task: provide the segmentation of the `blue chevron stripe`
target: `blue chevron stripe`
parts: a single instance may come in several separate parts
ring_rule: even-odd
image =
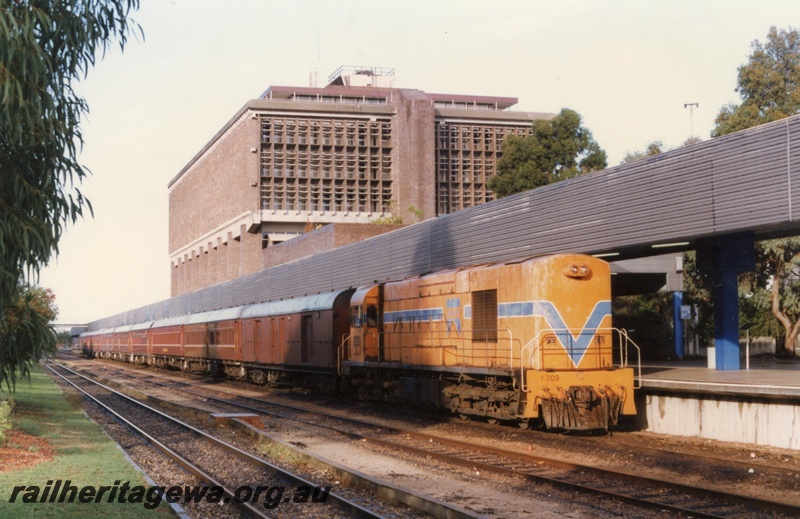
[[[580,331],[575,335],[568,331],[568,327],[553,303],[546,301],[530,301],[526,302],[502,303],[498,304],[498,317],[516,317],[539,316],[544,318],[553,330],[566,330],[556,334],[559,342],[570,357],[575,367],[579,365],[589,347],[597,329],[607,315],[611,315],[611,301],[598,301]]]
[[[438,322],[446,320],[448,325],[448,336],[451,330],[450,326],[454,327],[457,333],[461,333],[462,323],[460,318],[445,318],[445,313],[443,308],[429,308],[425,309],[418,309],[384,312],[384,322],[393,324],[397,322],[409,323],[428,322]],[[448,300],[448,307],[452,308],[459,306],[452,302],[455,301],[460,304],[460,300]]]
[[[384,312],[384,322],[388,323],[403,322],[417,322],[440,321],[444,319],[444,312],[443,308],[426,308],[424,309],[418,309]]]

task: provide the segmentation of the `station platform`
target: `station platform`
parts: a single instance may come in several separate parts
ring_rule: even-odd
[[[643,389],[656,389],[725,395],[758,396],[780,398],[800,398],[800,362],[767,357],[750,359],[750,369],[743,369],[730,371],[708,369],[706,359],[662,362],[643,362],[640,383]]]
[[[662,362],[643,362],[640,381],[641,388],[636,391],[640,425],[644,430],[660,434],[706,438],[721,441],[776,447],[800,451],[800,362],[778,359],[774,357],[751,358],[750,368],[731,371],[708,369],[706,359]]]

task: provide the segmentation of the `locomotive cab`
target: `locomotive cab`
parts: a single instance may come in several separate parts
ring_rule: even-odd
[[[383,356],[381,327],[382,323],[381,301],[382,297],[382,285],[373,285],[358,289],[351,298],[350,315],[350,322],[349,359],[356,362],[375,361],[381,361]]]

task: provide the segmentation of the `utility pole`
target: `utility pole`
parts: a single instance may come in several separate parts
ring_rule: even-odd
[[[689,108],[690,112],[690,139],[694,137],[693,124],[693,112],[694,108],[699,107],[699,103],[685,103],[683,108]]]

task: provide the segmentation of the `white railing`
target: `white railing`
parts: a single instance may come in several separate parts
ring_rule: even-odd
[[[383,354],[381,362],[403,362],[403,358],[413,358],[413,352],[438,351],[438,359],[428,365],[450,366],[506,367],[499,364],[507,355],[509,371],[514,369],[514,337],[509,329],[496,330],[497,339],[490,341],[475,341],[471,338],[477,333],[487,333],[483,331],[464,332],[456,330],[454,323],[444,323],[428,321],[408,321],[386,324],[387,331],[382,332],[375,338],[377,343],[383,342]],[[391,329],[410,325],[434,325],[429,329],[415,329],[411,330]],[[351,336],[346,336],[339,348],[339,365],[344,359],[344,349]]]
[[[497,329],[497,340],[484,342],[474,341],[472,336],[485,331],[460,332],[455,330],[453,324],[449,323],[442,328],[429,321],[422,321],[414,324],[434,324],[433,328],[428,330],[399,330],[382,332],[384,346],[382,362],[403,362],[404,353],[437,349],[439,353],[438,362],[440,366],[456,366],[505,367],[495,363],[507,355],[509,371],[513,374],[519,371],[521,388],[526,392],[531,392],[526,386],[525,369],[543,370],[545,351],[541,342],[546,335],[560,336],[567,343],[574,340],[575,334],[580,330],[558,329],[544,329],[539,331],[533,339],[520,348],[519,361],[515,355],[515,339],[510,329]],[[618,339],[619,363],[616,367],[623,368],[628,366],[631,346],[636,352],[636,366],[637,380],[634,389],[638,389],[641,376],[641,355],[639,346],[629,337],[626,330],[615,328],[599,328],[583,332],[598,336],[609,336],[610,343],[603,351],[591,353],[595,355],[613,354],[615,335]],[[352,338],[349,334],[344,336],[337,350],[337,370],[342,375],[346,349]],[[565,356],[566,352],[561,345],[556,345],[550,352]],[[387,328],[412,324],[411,323],[387,323]],[[415,335],[413,342],[408,340],[409,335]],[[611,366],[599,366],[599,368],[615,367]],[[466,348],[468,342],[471,348]]]
[[[400,330],[383,332],[385,357],[402,361],[404,352],[423,351],[437,348],[439,352],[439,366],[456,365],[460,366],[505,367],[498,364],[499,360],[505,356],[506,347],[504,344],[507,340],[509,355],[509,370],[513,368],[513,337],[509,329],[496,329],[497,339],[488,341],[476,341],[472,338],[477,334],[486,334],[484,330],[474,330],[470,332],[456,331],[454,323],[448,323],[444,329],[434,326],[434,329],[422,330]],[[415,336],[412,345],[406,338],[411,335]],[[422,324],[427,325],[431,321],[420,321],[412,324]],[[464,346],[468,343],[472,346],[468,349]],[[413,323],[405,321],[405,326]],[[386,328],[399,324],[393,323]]]
[[[600,328],[589,330],[557,329],[546,328],[541,330],[526,344],[520,349],[520,373],[523,392],[530,392],[526,385],[525,369],[543,370],[545,350],[542,346],[543,338],[549,335],[553,335],[559,338],[561,343],[570,343],[574,341],[576,331],[578,335],[590,333],[594,336],[610,336],[612,344],[608,347],[613,357],[613,339],[615,334],[618,338],[619,354],[619,368],[626,368],[629,364],[629,348],[633,347],[636,351],[636,364],[637,381],[641,379],[641,352],[639,347],[628,335],[627,330],[615,328]],[[552,350],[560,355],[566,354],[569,350],[569,346],[557,345]],[[633,389],[638,389],[641,385],[635,385]]]
[[[351,334],[345,334],[342,339],[341,343],[337,348],[337,371],[338,375],[343,375],[343,371],[342,364],[344,357],[345,346],[350,340]]]

